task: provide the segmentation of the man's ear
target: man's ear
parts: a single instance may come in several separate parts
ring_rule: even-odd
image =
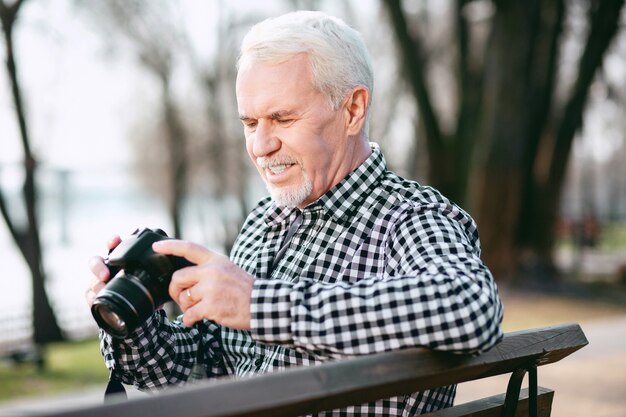
[[[351,93],[346,99],[344,107],[346,114],[346,128],[348,136],[355,136],[360,134],[364,126],[368,108],[369,94],[369,90],[364,86],[358,86],[353,89]]]

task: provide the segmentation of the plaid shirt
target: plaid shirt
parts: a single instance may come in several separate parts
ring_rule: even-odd
[[[207,319],[191,328],[167,320],[163,311],[158,311],[126,340],[116,340],[101,332],[102,352],[109,368],[115,368],[123,382],[147,390],[186,382],[196,361],[197,342],[202,339],[207,376],[235,375],[240,376],[277,371],[294,366],[314,365],[333,359],[417,346],[460,352],[478,352],[491,348],[501,337],[502,308],[492,276],[481,260],[476,225],[467,214],[433,189],[401,178],[386,169],[384,158],[376,145],[372,144],[373,153],[360,167],[315,202],[302,210],[276,207],[268,197],[260,202],[248,218],[233,249],[231,260],[256,277],[251,302],[251,331],[239,331],[219,326]],[[451,386],[327,412],[320,415],[370,415],[403,416],[421,414],[452,405],[456,387]],[[302,223],[289,242],[285,254],[272,270],[272,263],[291,225],[300,214]]]

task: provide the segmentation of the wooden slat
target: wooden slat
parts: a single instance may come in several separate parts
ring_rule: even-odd
[[[47,416],[95,416],[144,415],[154,417],[180,415],[189,417],[212,416],[243,416],[253,414],[259,416],[289,416],[305,414],[363,403],[375,400],[506,373],[535,362],[541,365],[557,361],[583,347],[588,343],[580,327],[576,323],[506,334],[502,342],[488,352],[478,356],[460,355],[415,348],[347,359],[312,367],[305,367],[239,380],[216,380],[181,389],[172,389],[151,397],[130,400],[126,402],[78,410],[67,410],[61,413],[52,413]]]
[[[504,407],[505,393],[503,393],[452,407],[423,415],[423,417],[501,417]],[[543,387],[538,387],[537,398],[537,417],[550,417],[554,391]],[[520,393],[518,405],[515,415],[517,417],[528,417],[529,406],[528,395],[528,389],[523,389]]]

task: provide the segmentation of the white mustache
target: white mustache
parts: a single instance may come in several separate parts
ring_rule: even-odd
[[[269,168],[273,166],[282,165],[293,165],[298,163],[294,158],[286,157],[258,157],[256,160],[257,165],[262,168]]]

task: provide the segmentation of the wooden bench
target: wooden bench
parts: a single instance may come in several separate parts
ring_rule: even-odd
[[[491,350],[481,355],[460,355],[417,348],[341,360],[313,367],[306,367],[241,379],[207,380],[192,386],[173,389],[154,395],[85,408],[64,410],[45,414],[49,416],[138,416],[163,417],[184,416],[188,417],[213,416],[297,416],[409,393],[498,375],[512,373],[506,393],[460,405],[433,413],[427,416],[520,416],[524,415],[549,416],[552,404],[553,391],[537,386],[537,367],[558,361],[586,345],[588,341],[578,324],[565,324],[550,327],[507,333],[502,341]],[[529,375],[528,389],[520,390],[525,373]]]

